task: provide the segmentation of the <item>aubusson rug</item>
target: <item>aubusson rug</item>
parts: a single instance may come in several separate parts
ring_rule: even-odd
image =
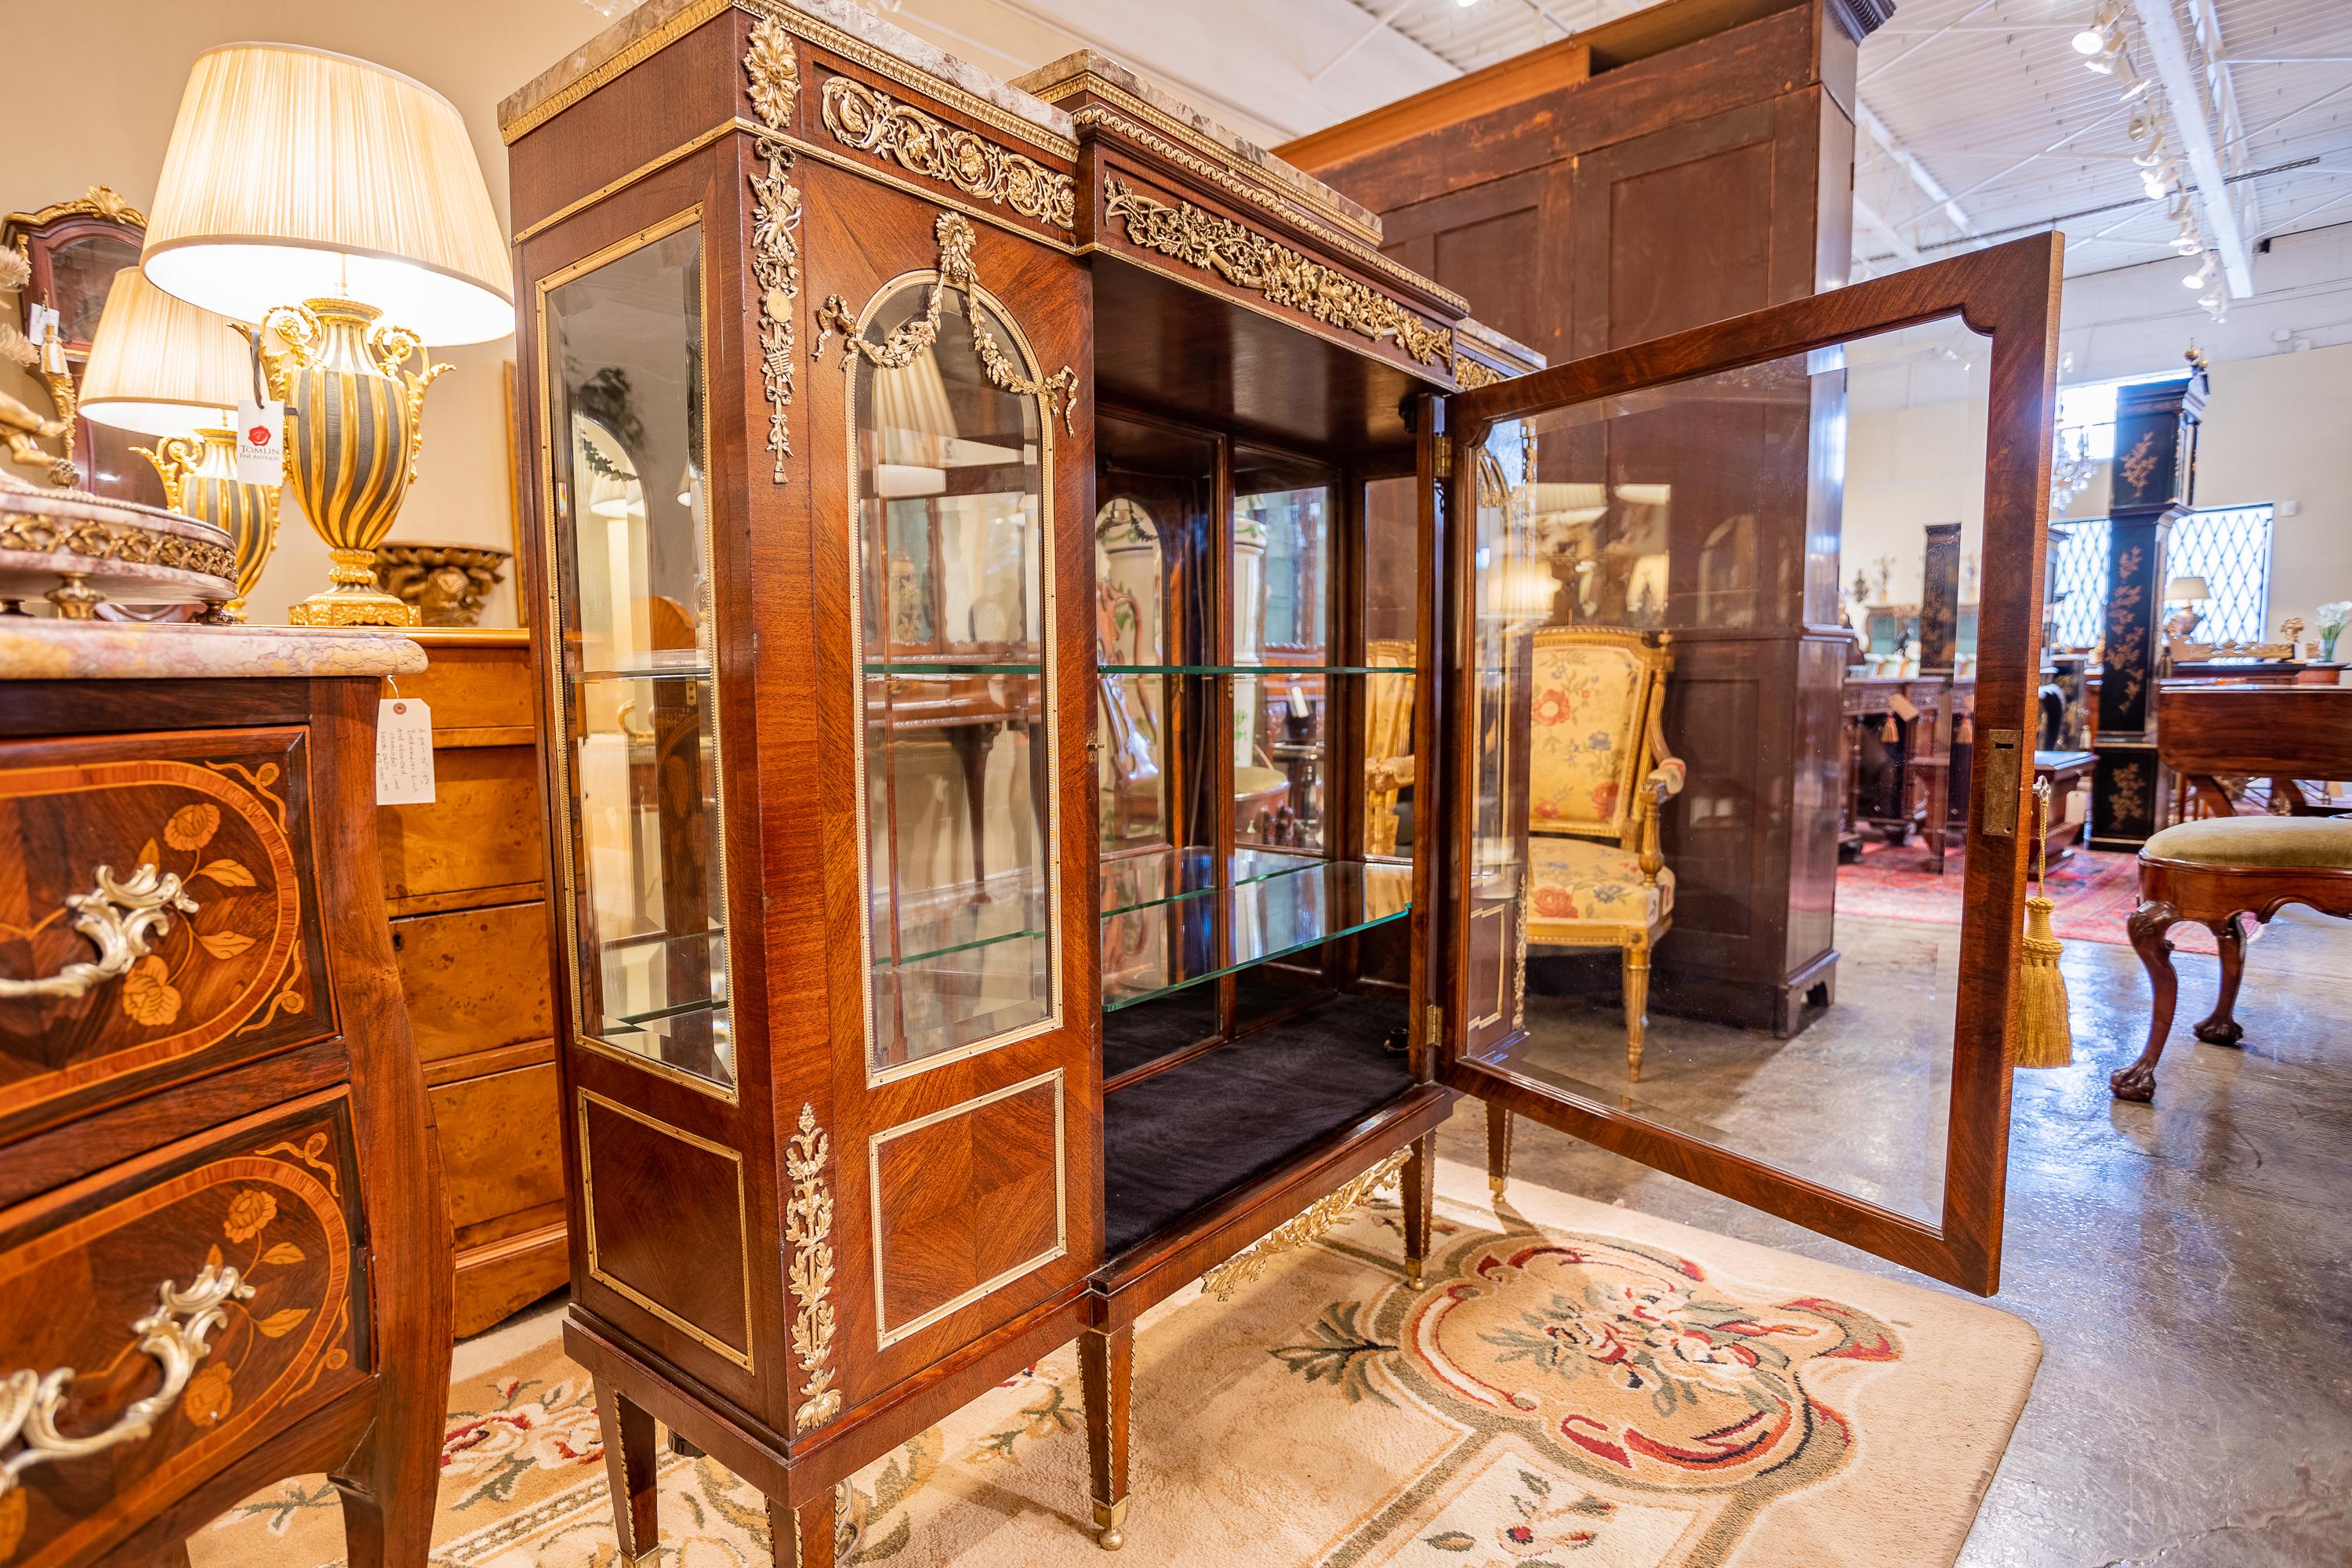
[[[1075,1349],[1057,1352],[860,1474],[842,1524],[844,1563],[1003,1568],[1103,1563],[1104,1568],[1930,1568],[1954,1561],[2029,1392],[2041,1346],[2027,1323],[1989,1306],[1716,1236],[1517,1182],[1500,1208],[1486,1201],[1483,1169],[1442,1163],[1438,1237],[1423,1289],[1403,1284],[1394,1203],[1384,1202],[1277,1264],[1228,1303],[1187,1291],[1148,1317],[1138,1338],[1130,1516],[1121,1553],[1102,1554],[1087,1525],[1083,1415]],[[551,1313],[504,1364],[455,1383],[436,1531],[435,1568],[619,1568],[589,1381],[560,1352]],[[322,1478],[304,1478],[248,1500],[190,1543],[195,1568],[314,1568],[341,1561],[339,1506]],[[769,1562],[761,1500],[713,1461],[667,1458],[662,1469],[662,1568],[730,1568]]]

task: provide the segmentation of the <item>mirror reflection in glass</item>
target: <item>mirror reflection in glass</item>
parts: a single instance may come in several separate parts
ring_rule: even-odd
[[[580,1028],[590,1038],[724,1087],[734,1082],[734,1051],[729,1030],[725,897],[708,525],[699,472],[704,457],[700,229],[690,225],[551,288],[546,295],[551,426],[568,434],[552,453],[558,570],[571,577],[575,620],[563,626],[563,689]]]

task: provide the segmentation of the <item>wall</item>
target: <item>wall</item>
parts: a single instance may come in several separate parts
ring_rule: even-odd
[[[281,40],[360,56],[415,77],[450,97],[464,114],[502,225],[507,212],[504,150],[494,124],[497,100],[596,33],[605,23],[578,0],[410,0],[386,6],[317,0],[80,0],[80,4],[12,6],[7,28],[10,57],[24,68],[11,74],[8,119],[15,129],[0,169],[0,211],[31,211],[104,183],[147,209],[193,58],[212,45],[246,38]],[[427,400],[419,477],[394,531],[395,537],[512,545],[503,366],[515,353],[511,339],[436,353],[456,368],[436,383]],[[278,548],[249,607],[256,622],[281,622],[287,604],[326,585],[326,552],[289,496],[284,502]],[[11,366],[0,366],[7,388],[38,409],[47,398]],[[514,625],[511,581],[500,586],[485,624]]]

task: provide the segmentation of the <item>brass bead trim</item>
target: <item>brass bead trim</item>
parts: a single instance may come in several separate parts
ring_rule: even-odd
[[[617,53],[542,100],[521,110],[500,125],[501,141],[509,145],[588,97],[639,64],[732,7],[735,0],[700,0],[656,29],[631,42]]]

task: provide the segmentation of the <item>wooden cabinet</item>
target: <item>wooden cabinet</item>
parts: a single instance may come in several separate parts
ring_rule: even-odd
[[[0,1373],[15,1401],[0,1417],[0,1536],[9,1563],[37,1568],[158,1559],[236,1500],[292,1473],[328,1470],[341,1489],[354,1564],[424,1564],[446,1380],[449,1256],[439,1160],[385,934],[375,854],[373,747],[379,675],[413,675],[424,663],[415,647],[392,636],[18,621],[0,635]]]
[[[2030,561],[2047,494],[2035,477],[2050,391],[2056,246],[2044,238],[1548,369],[1383,251],[1378,218],[1094,55],[1074,55],[1007,87],[832,0],[711,7],[656,1],[502,107],[516,203],[534,524],[526,566],[543,669],[555,1019],[573,1283],[565,1344],[596,1378],[625,1554],[652,1546],[656,1419],[768,1495],[782,1558],[832,1563],[834,1485],[1045,1350],[1077,1337],[1086,1374],[1095,1523],[1112,1545],[1126,1523],[1126,1401],[1137,1318],[1205,1272],[1237,1289],[1284,1236],[1315,1235],[1391,1175],[1403,1181],[1408,1267],[1428,1247],[1434,1130],[1466,1091],[1983,1291],[1995,1284],[2007,1100],[1995,1092],[2021,881],[2013,778],[1972,838],[1968,1005],[1953,1022],[1955,1169],[1938,1222],[1908,1221],[1727,1148],[1656,1110],[1540,1077],[1522,1059],[1530,715],[1529,647],[1560,596],[1537,550],[1581,492],[1624,479],[1675,527],[1759,543],[1736,477],[1745,448],[1675,405],[1686,451],[1642,418],[1688,386],[1805,450],[1850,342],[1966,310],[1994,340],[1992,495],[2000,547]],[[1988,700],[2023,711],[2035,584],[1987,592]],[[1670,485],[1612,467],[1612,453],[1687,458]],[[1710,565],[1676,593],[1750,595]],[[1759,665],[1743,679],[1774,702],[1792,676]]]
[[[1843,285],[1851,256],[1856,49],[1889,9],[1878,0],[1684,0],[1643,9],[1290,143],[1277,152],[1381,214],[1386,251],[1464,295],[1473,311],[1559,363],[1649,341]],[[1672,632],[1677,659],[1665,717],[1692,779],[1664,812],[1664,846],[1677,879],[1675,935],[1656,952],[1654,996],[1663,1010],[1796,1033],[1833,991],[1838,957],[1830,919],[1840,826],[1840,685],[1846,665],[1837,593],[1838,508],[1808,465],[1845,418],[1843,395],[1790,381],[1779,399],[1728,386],[1621,436],[1618,465],[1656,481],[1679,450],[1706,447],[1720,486],[1743,491],[1749,521],[1732,552],[1714,534],[1722,509],[1687,506],[1649,526],[1627,525],[1611,543],[1621,553],[1664,552],[1669,565],[1653,597],[1590,607],[1601,622]],[[1685,492],[1702,477],[1687,463],[1673,478]]]
[[[428,704],[435,743],[436,801],[380,807],[380,841],[394,954],[443,1145],[456,1248],[455,1333],[474,1334],[565,1284],[568,1278],[551,1012],[534,685],[526,631],[424,628],[414,634],[431,661],[425,672],[401,681],[401,693]]]

